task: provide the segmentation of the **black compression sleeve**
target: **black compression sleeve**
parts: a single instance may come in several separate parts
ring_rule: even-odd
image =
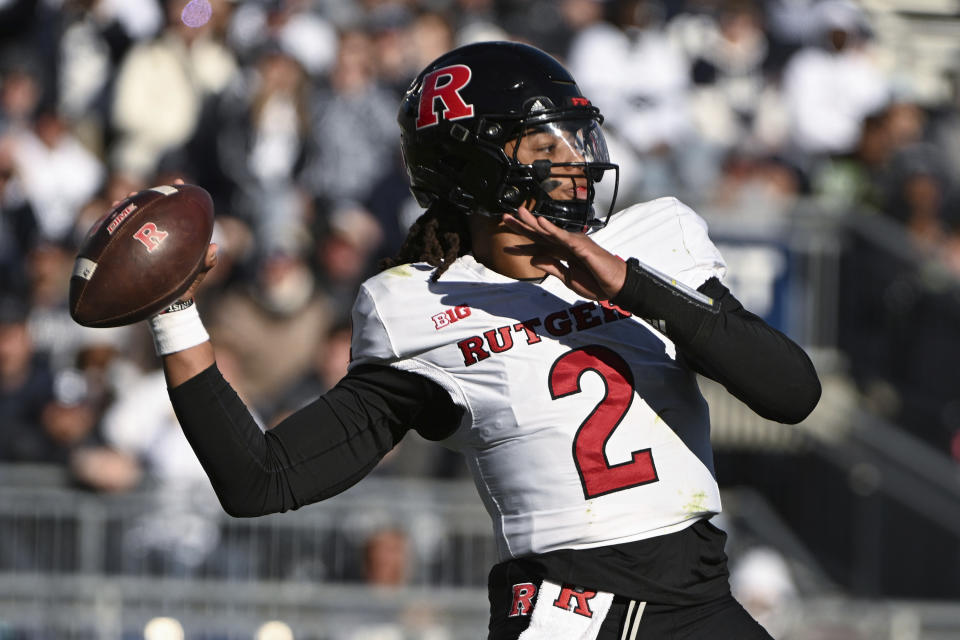
[[[239,518],[295,509],[340,493],[364,477],[413,425],[428,439],[442,439],[456,428],[461,412],[442,388],[422,376],[386,367],[357,366],[328,393],[296,412],[269,431],[262,432],[246,407],[215,365],[168,392],[184,432],[209,477],[225,511]]]
[[[612,303],[649,321],[666,333],[686,360],[698,372],[721,383],[735,396],[763,417],[788,424],[800,423],[813,409],[819,400],[821,389],[817,374],[807,354],[793,341],[744,308],[741,304],[717,278],[711,278],[694,292],[630,258],[625,284]]]

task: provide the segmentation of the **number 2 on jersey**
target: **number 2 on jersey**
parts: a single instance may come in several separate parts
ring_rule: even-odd
[[[634,392],[634,383],[632,373],[626,361],[614,351],[598,345],[591,345],[570,351],[555,361],[549,375],[549,389],[554,400],[581,392],[580,376],[587,371],[595,371],[604,382],[606,392],[603,398],[579,427],[574,438],[573,453],[586,499],[658,481],[658,478],[650,448],[632,452],[632,461],[613,465],[608,464],[605,453],[606,444],[632,404]]]

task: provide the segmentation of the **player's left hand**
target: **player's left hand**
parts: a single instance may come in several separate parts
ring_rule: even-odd
[[[516,214],[503,214],[503,221],[508,227],[532,240],[534,244],[531,263],[548,274],[558,278],[569,288],[578,294],[594,300],[610,300],[622,289],[626,276],[626,263],[620,258],[602,248],[585,234],[569,232],[555,225],[545,218],[534,216],[526,207],[521,206]]]

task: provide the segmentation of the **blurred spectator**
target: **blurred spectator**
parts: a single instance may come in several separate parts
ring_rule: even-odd
[[[789,214],[807,188],[805,176],[799,169],[781,157],[757,155],[748,152],[730,151],[722,165],[722,173],[709,205],[717,208],[719,213],[730,213],[758,219],[774,219]]]
[[[25,256],[36,240],[37,225],[33,210],[28,201],[23,196],[16,173],[12,152],[12,142],[0,134],[0,291],[18,290],[25,291],[27,287],[27,278],[24,266]]]
[[[119,137],[112,150],[112,162],[118,169],[145,176],[155,171],[161,154],[184,144],[194,132],[204,101],[222,91],[235,73],[236,63],[233,53],[213,36],[214,20],[198,28],[188,27],[179,19],[187,0],[170,0],[166,5],[166,26],[157,39],[135,45],[123,60],[117,75],[114,101],[112,105],[112,123]],[[227,0],[213,0],[214,12],[220,18],[228,13]]]
[[[132,376],[116,388],[117,398],[103,417],[103,436],[115,458],[122,457],[132,462],[130,484],[117,490],[131,489],[139,482],[153,491],[147,495],[152,505],[141,518],[127,524],[116,559],[124,568],[137,572],[161,572],[167,575],[190,575],[216,551],[220,542],[219,524],[221,512],[210,484],[182,431],[170,404],[163,372],[157,368],[139,377]],[[237,361],[228,347],[217,345],[217,363],[234,387],[244,394],[237,371]],[[233,556],[234,549],[224,549],[235,569],[248,568],[248,557]],[[83,462],[100,463],[103,456],[91,456]],[[244,548],[243,555],[249,557],[249,549]]]
[[[0,434],[0,461],[37,461],[45,458],[45,443],[41,433],[41,421],[44,408],[53,397],[53,373],[44,359],[35,353],[27,324],[28,306],[26,300],[10,294],[2,294],[0,298]]]
[[[41,413],[41,421],[44,447],[41,454],[32,461],[52,463],[67,466],[74,452],[86,447],[95,447],[101,444],[96,428],[98,418],[91,397],[87,383],[82,373],[73,368],[64,368],[57,371],[54,378],[53,396],[44,407]]]
[[[104,139],[108,110],[108,95],[112,87],[115,64],[125,53],[134,40],[153,35],[160,27],[162,14],[155,0],[67,0],[60,14],[60,31],[57,56],[57,106],[60,113],[73,122],[80,137],[99,154],[104,150],[99,145]]]
[[[381,244],[384,234],[379,222],[372,214],[362,207],[345,205],[334,210],[327,221],[327,229],[319,234],[320,238],[316,248],[316,255],[321,285],[336,309],[347,310],[351,308],[358,288],[363,279],[369,276],[374,266],[373,261]]]
[[[44,110],[37,116],[31,129],[23,131],[14,138],[13,155],[26,197],[35,212],[40,236],[51,242],[59,242],[70,239],[75,219],[81,208],[100,188],[105,178],[105,170],[100,160],[73,135],[66,120],[53,111]]]
[[[154,485],[181,489],[209,484],[198,462],[180,428],[169,402],[166,386],[162,371],[158,369],[138,377],[133,377],[117,388],[117,398],[104,414],[102,429],[105,441],[116,450],[132,456],[145,477]]]
[[[81,206],[74,220],[73,226],[69,239],[71,245],[79,247],[82,242],[95,223],[110,212],[112,208],[112,203],[125,199],[128,194],[149,187],[146,183],[133,175],[114,171],[107,175],[104,185],[91,199]]]
[[[956,60],[947,78],[950,89],[950,98],[937,108],[931,127],[931,140],[941,148],[944,158],[947,163],[953,181],[960,181],[960,60]]]
[[[731,590],[734,596],[755,619],[775,638],[790,637],[790,633],[796,631],[800,623],[799,594],[790,569],[783,555],[773,548],[765,547],[755,547],[747,550],[731,564],[730,578]]]
[[[55,372],[50,369],[45,360],[34,352],[26,318],[27,308],[24,300],[4,295],[0,300],[0,440],[0,461],[54,464],[73,471],[75,478],[85,485],[101,490],[115,490],[127,487],[136,470],[129,462],[104,449],[97,428],[99,412],[95,396],[82,372],[72,368],[63,368]],[[85,464],[87,455],[97,457],[99,463],[92,465]]]
[[[130,475],[131,484],[121,489],[133,489],[140,481],[153,491],[149,495],[151,506],[144,516],[126,524],[116,561],[141,573],[159,570],[175,575],[188,575],[203,561],[219,542],[216,505],[212,489],[180,428],[169,402],[163,373],[158,369],[119,388],[117,400],[106,413],[103,422],[104,439],[114,451],[132,461],[136,473]],[[82,459],[87,468],[100,461],[95,457]]]
[[[9,59],[3,60],[0,69],[0,134],[8,135],[29,130],[34,116],[41,102],[44,92],[38,64],[28,54],[8,54]]]
[[[452,15],[456,47],[473,42],[510,39],[509,34],[501,25],[495,0],[453,0]]]
[[[280,391],[293,383],[308,370],[331,318],[331,310],[303,256],[293,253],[278,253],[260,257],[252,281],[225,292],[212,311],[210,329],[218,344],[234,353],[237,360],[236,381],[250,403],[264,416],[271,416]],[[244,336],[259,335],[258,341],[251,341]]]
[[[72,320],[69,314],[68,303],[69,283],[74,261],[74,250],[71,245],[49,242],[38,242],[27,255],[27,268],[30,306],[29,323],[36,350],[49,357],[52,366],[59,368],[72,365],[77,347],[83,333],[83,328]]]
[[[371,43],[376,76],[381,84],[395,95],[397,100],[401,97],[410,81],[420,71],[413,63],[413,28],[414,14],[409,8],[401,4],[386,3],[374,7],[367,16],[366,27],[371,36]]]
[[[310,2],[253,2],[239,3],[231,17],[227,33],[228,43],[246,65],[265,48],[274,46],[288,53],[312,76],[317,77],[327,74],[335,59],[338,46],[338,36],[333,25],[320,14],[310,8]],[[351,3],[342,3],[346,8]]]
[[[350,322],[346,318],[331,325],[314,353],[309,368],[292,386],[288,388],[278,400],[276,409],[269,421],[270,426],[275,425],[294,411],[306,405],[333,387],[346,373],[350,358],[351,338],[352,334]]]
[[[596,22],[584,28],[572,41],[568,55],[568,67],[583,91],[605,114],[605,129],[614,146],[619,141],[626,146],[616,158],[621,165],[621,189],[624,199],[657,197],[671,193],[684,193],[698,182],[700,177],[691,162],[696,144],[689,101],[690,83],[689,66],[681,51],[666,35],[663,29],[664,9],[658,1],[616,0],[613,7],[613,22]],[[631,174],[631,166],[640,162],[642,175]]]
[[[890,82],[867,46],[865,17],[861,8],[850,0],[824,0],[813,7],[817,21],[819,38],[816,44],[807,46],[791,57],[784,70],[783,89],[790,120],[791,141],[804,154],[847,153],[855,147],[863,118],[884,106],[890,98]]]
[[[393,527],[377,530],[366,539],[363,548],[364,581],[368,585],[379,588],[394,588],[406,585],[410,581],[411,567],[413,561],[411,557],[412,552],[407,533],[401,529]]]
[[[363,540],[360,546],[361,562],[361,579],[365,586],[381,591],[388,591],[412,585],[421,549],[414,535],[416,528],[410,530],[395,524],[385,523],[374,528]],[[342,624],[342,629],[334,635],[335,640],[403,640],[407,638],[416,638],[424,640],[449,640],[452,636],[450,630],[438,622],[435,607],[429,602],[414,601],[405,606],[399,617],[384,618],[380,615],[374,614]]]
[[[779,74],[789,59],[802,48],[819,40],[821,31],[820,22],[815,6],[823,0],[764,0],[764,7],[766,18],[766,31],[770,41],[770,55],[767,62],[768,69],[775,74]]]
[[[778,151],[786,135],[782,99],[776,87],[768,81],[765,66],[769,52],[769,42],[764,29],[762,9],[754,0],[733,0],[719,4],[715,18],[709,13],[683,13],[672,20],[669,26],[670,35],[680,43],[691,63],[692,92],[691,96],[692,114],[696,128],[711,155],[712,167],[720,166],[722,154],[734,148],[751,153],[765,154]],[[705,185],[710,183],[710,175],[703,178]]]
[[[296,178],[304,160],[305,141],[309,136],[309,85],[307,75],[298,61],[278,44],[265,47],[254,60],[252,68],[236,78],[218,101],[208,144],[216,151],[212,158],[226,182],[221,196],[231,215],[238,216],[251,224],[262,250],[286,249],[303,235],[307,208],[306,196],[298,190]]]
[[[909,145],[898,151],[892,158],[887,182],[889,189],[884,209],[886,213],[904,225],[909,235],[921,250],[933,249],[944,240],[945,231],[944,210],[948,177],[937,150],[933,145],[921,143]]]
[[[880,211],[885,207],[886,183],[889,161],[894,150],[888,124],[886,111],[866,116],[861,125],[860,136],[853,152],[834,156],[815,168],[812,183],[813,192],[823,206],[832,211],[843,213],[854,211]]]
[[[437,12],[423,11],[414,18],[407,44],[411,50],[407,61],[408,71],[414,70],[414,74],[438,57],[454,47],[454,37],[453,28],[448,19],[441,13]],[[406,85],[413,79],[414,75],[410,74],[406,80]],[[406,86],[401,87],[405,90]]]
[[[307,163],[304,172],[305,183],[315,196],[329,202],[363,202],[372,187],[388,170],[398,143],[396,124],[397,100],[391,92],[378,84],[375,74],[372,39],[364,31],[354,30],[341,34],[338,57],[329,79],[329,86],[320,88],[311,98],[312,122]]]

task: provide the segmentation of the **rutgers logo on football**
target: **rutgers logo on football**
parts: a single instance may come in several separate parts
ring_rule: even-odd
[[[471,117],[475,114],[473,104],[467,104],[459,93],[470,81],[472,73],[469,67],[462,65],[453,65],[431,72],[425,76],[419,106],[418,118],[416,124],[417,130],[439,124],[437,100],[439,100],[439,111],[443,113],[443,118],[450,121]]]
[[[151,222],[147,222],[136,232],[134,233],[133,237],[145,246],[148,252],[152,252],[159,248],[166,237],[168,236],[168,232],[159,230],[155,223]]]

